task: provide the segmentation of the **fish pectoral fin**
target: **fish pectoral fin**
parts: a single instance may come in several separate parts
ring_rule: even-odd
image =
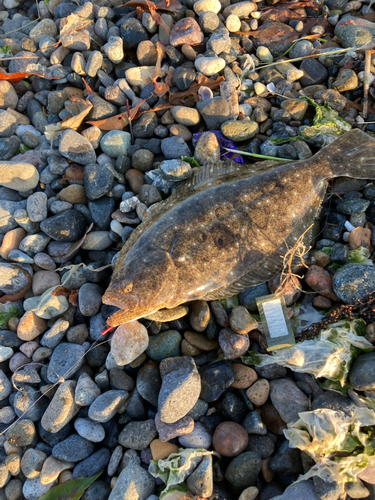
[[[145,316],[145,319],[161,322],[167,322],[175,320],[187,315],[189,311],[189,307],[185,305],[180,305],[176,307],[171,309],[162,309],[152,314]]]

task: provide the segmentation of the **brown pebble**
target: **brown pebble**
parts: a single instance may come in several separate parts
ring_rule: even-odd
[[[237,306],[232,309],[230,319],[230,326],[233,331],[239,334],[246,334],[251,331],[258,328],[258,323],[250,314],[247,309],[243,306]]]
[[[329,309],[332,305],[332,303],[330,299],[319,295],[320,296],[315,297],[313,301],[313,305],[316,307],[324,309]]]
[[[275,473],[270,469],[269,464],[270,461],[272,457],[268,457],[265,459],[263,459],[262,465],[262,469],[261,469],[264,480],[268,483],[269,483],[273,480]]]
[[[60,191],[59,198],[61,201],[65,201],[74,204],[87,204],[87,199],[85,191],[84,186],[77,184],[71,184],[65,188]]]
[[[280,291],[284,297],[286,306],[289,306],[295,303],[300,297],[302,293],[301,289],[301,285],[299,279],[295,276],[289,276],[283,277],[283,283],[281,287],[281,276],[282,275],[278,274],[271,279],[268,283],[269,288],[271,293],[275,293],[276,290]]]
[[[268,431],[273,433],[277,435],[283,435],[283,430],[286,429],[286,424],[281,418],[279,414],[273,404],[268,400],[261,408],[261,415],[263,423],[266,425]]]
[[[209,351],[220,348],[219,347],[219,343],[215,340],[209,340],[206,336],[206,335],[193,332],[187,330],[184,334],[185,339],[192,345],[195,347],[204,351]]]
[[[370,343],[375,344],[375,323],[370,323],[372,324],[368,324],[366,328],[366,332],[365,337]]]
[[[192,134],[188,128],[185,125],[181,124],[172,124],[169,129],[171,136],[176,136],[182,138],[185,142],[189,142],[192,138]]]
[[[243,355],[249,349],[250,345],[250,341],[248,335],[239,334],[235,332],[229,328],[224,328],[220,331],[218,339],[220,346],[223,351],[225,359],[236,359]]]
[[[183,339],[181,343],[181,354],[185,356],[194,356],[198,355],[202,353],[202,350],[191,344],[185,339]]]
[[[220,147],[217,138],[215,134],[211,132],[204,132],[200,138],[199,138],[195,148],[194,155],[195,158],[201,166],[208,161],[216,162],[220,161]]]
[[[246,392],[247,396],[254,405],[259,406],[263,405],[267,400],[269,395],[270,387],[268,380],[264,379],[260,379],[253,384]]]
[[[323,268],[327,266],[331,261],[331,257],[327,254],[321,251],[317,251],[312,254],[311,263]]]
[[[150,443],[150,447],[152,455],[153,460],[165,459],[169,457],[172,453],[177,453],[179,449],[179,447],[173,443],[160,441],[160,439],[155,439]]]
[[[48,329],[47,320],[40,318],[32,311],[27,311],[20,319],[17,329],[17,335],[21,340],[28,341],[33,340],[40,335]]]
[[[2,244],[0,248],[0,256],[4,259],[8,259],[9,252],[13,250],[18,249],[20,242],[24,239],[26,235],[26,231],[22,228],[18,227],[18,228],[8,231],[4,236]]]
[[[372,234],[370,229],[361,227],[357,227],[349,233],[348,242],[351,249],[352,250],[356,249],[360,247],[364,247],[370,249],[371,249],[371,236]]]
[[[19,318],[13,317],[14,318],[10,318],[10,320],[8,322],[8,329],[11,331],[16,332],[19,322]]]
[[[246,389],[250,387],[257,379],[257,374],[255,370],[250,367],[236,363],[231,365],[234,373],[235,379],[231,386],[231,387],[239,389]]]
[[[138,217],[132,218],[131,218],[126,214],[120,211],[121,210],[116,210],[116,211],[112,213],[111,218],[116,220],[121,223],[126,224],[132,225],[136,225],[140,223],[140,219]]]
[[[216,428],[213,437],[213,447],[218,453],[226,457],[235,457],[244,451],[248,444],[249,439],[246,430],[240,425],[234,422],[221,422]]]
[[[213,313],[218,324],[223,327],[229,326],[229,322],[227,313],[223,305],[218,301],[211,301],[210,304],[210,308]]]
[[[305,281],[307,285],[311,287],[314,291],[319,293],[323,296],[328,298],[336,302],[340,301],[336,295],[333,290],[332,276],[329,272],[318,266],[312,264],[307,271],[305,277]]]
[[[189,319],[190,323],[193,329],[198,332],[203,332],[206,328],[210,319],[210,310],[208,304],[205,300],[197,300],[189,303],[189,310],[190,308]]]
[[[197,21],[191,17],[186,17],[179,20],[174,26],[170,34],[170,44],[174,47],[185,45],[196,45],[204,41],[204,36]]]
[[[145,177],[144,173],[136,169],[130,169],[126,171],[125,176],[126,180],[129,182],[131,190],[137,195],[139,192],[142,185],[145,184]]]

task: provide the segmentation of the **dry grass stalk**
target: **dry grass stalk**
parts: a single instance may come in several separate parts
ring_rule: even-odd
[[[310,225],[298,239],[292,248],[288,249],[287,253],[283,256],[283,268],[281,272],[280,284],[278,288],[275,293],[281,293],[288,282],[292,282],[294,286],[301,290],[298,279],[301,277],[294,273],[293,272],[293,268],[295,264],[295,260],[299,260],[304,267],[309,268],[304,259],[304,258],[309,251],[311,247],[307,248],[303,241],[306,234],[312,227],[314,225]]]

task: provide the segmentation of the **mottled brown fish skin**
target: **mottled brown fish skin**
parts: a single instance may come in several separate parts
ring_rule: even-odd
[[[266,281],[280,270],[285,253],[313,222],[327,189],[327,179],[339,176],[375,179],[375,141],[358,129],[348,133],[308,160],[285,164],[255,176],[251,171],[251,166],[241,166],[232,163],[228,168],[217,166],[217,177],[192,187],[190,196],[182,196],[182,202],[175,198],[169,207],[167,200],[164,214],[150,221],[147,227],[130,249],[125,248],[118,257],[111,282],[103,298],[104,303],[118,306],[122,309],[109,318],[108,323],[113,326],[149,315],[162,308],[171,308],[189,301],[204,298],[209,300],[236,294],[243,289]]]

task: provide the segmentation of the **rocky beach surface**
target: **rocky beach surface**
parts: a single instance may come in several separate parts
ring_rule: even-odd
[[[375,498],[375,465],[370,465],[346,486],[318,478],[295,482],[314,465],[308,453],[291,447],[283,432],[306,411],[328,409],[350,414],[375,397],[375,356],[369,344],[367,351],[356,351],[344,391],[307,373],[298,373],[277,363],[259,367],[245,356],[268,353],[255,298],[280,291],[281,275],[226,300],[189,302],[186,315],[161,322],[142,319],[110,330],[105,320],[118,309],[101,303],[120,249],[156,203],[165,199],[206,163],[229,159],[256,169],[259,155],[276,160],[304,161],[351,128],[358,128],[375,137],[375,13],[371,2],[359,0],[298,1],[168,0],[134,0],[123,6],[121,0],[25,0],[0,0],[0,500],[36,500],[59,484],[103,472],[84,492],[82,500],[335,500]],[[343,177],[331,182],[316,225],[313,246],[305,252],[306,269],[282,282],[281,290],[298,341],[314,337],[301,329],[326,320],[336,307],[335,319],[362,317],[365,341],[375,346],[375,320],[372,301],[364,300],[362,309],[347,308],[375,292],[375,183]],[[166,491],[167,478],[157,470],[174,453],[184,469],[177,488]],[[372,457],[375,449],[373,436],[365,448]],[[375,421],[368,426],[374,435]]]

